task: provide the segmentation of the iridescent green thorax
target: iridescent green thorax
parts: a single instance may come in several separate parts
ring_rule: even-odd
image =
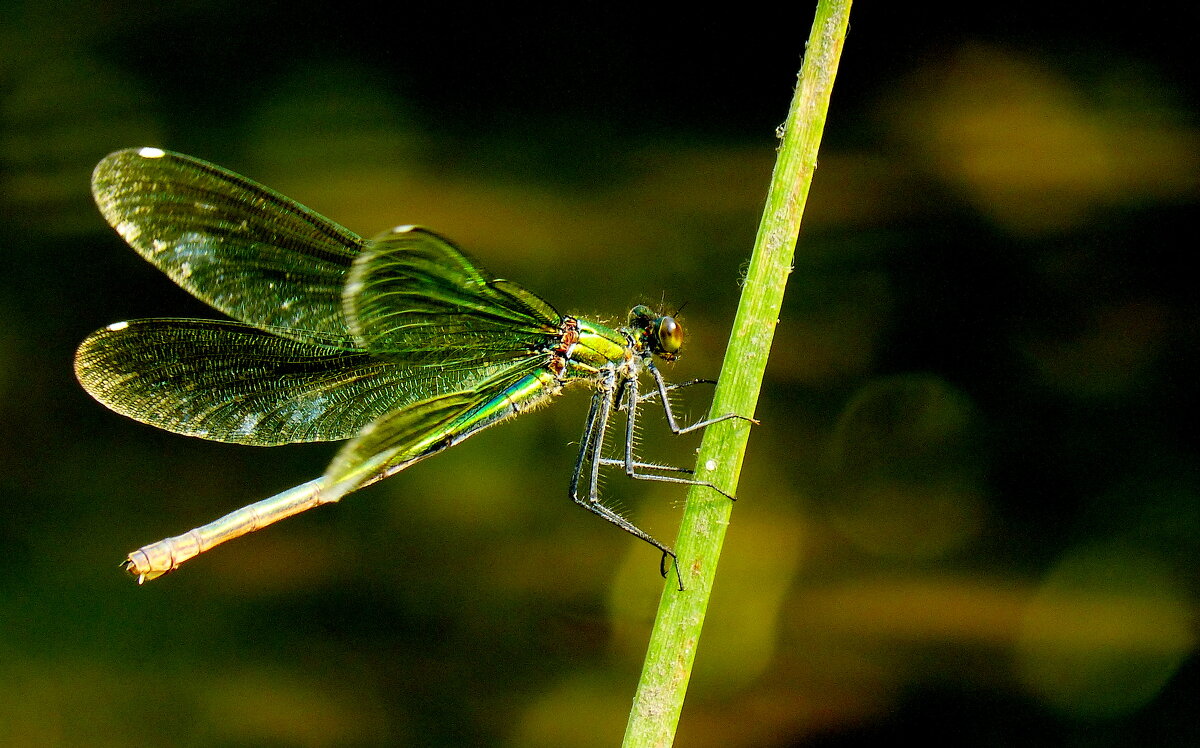
[[[597,369],[609,363],[621,364],[631,353],[631,341],[625,333],[588,320],[579,319],[575,321],[576,328],[574,343],[564,353],[571,362],[588,367]]]
[[[613,364],[623,369],[625,377],[636,378],[640,361],[653,355],[672,362],[678,357],[683,341],[683,329],[673,317],[656,314],[643,304],[631,309],[628,326],[615,329],[593,321],[568,316],[562,319],[560,325],[560,338],[549,365],[550,371],[561,380],[571,378],[586,378]]]

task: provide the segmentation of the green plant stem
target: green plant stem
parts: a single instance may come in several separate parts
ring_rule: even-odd
[[[816,163],[831,92],[846,33],[851,0],[820,0],[780,145],[768,195],[710,414],[754,414],[792,260],[800,223]],[[725,534],[733,504],[709,489],[695,486],[690,490],[676,545],[683,590],[670,579],[665,586],[623,743],[627,748],[671,745],[681,712]],[[707,428],[699,453],[695,475],[732,493],[736,488],[750,428],[746,421],[728,420]]]

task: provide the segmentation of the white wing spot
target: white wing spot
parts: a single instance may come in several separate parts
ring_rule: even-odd
[[[129,321],[123,321],[110,324],[104,329],[114,332],[122,330],[129,326]]]
[[[155,147],[143,147],[138,152],[139,155],[145,158],[160,158],[165,156],[165,151]]]
[[[251,413],[246,415],[241,422],[235,432],[238,436],[249,436],[257,427],[261,419],[259,415]]]
[[[114,227],[121,237],[125,239],[128,243],[133,244],[139,239],[140,233],[140,228],[134,223],[126,221],[121,221]]]

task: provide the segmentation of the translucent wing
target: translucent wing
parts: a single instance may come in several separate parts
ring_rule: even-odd
[[[334,500],[382,477],[391,465],[409,463],[438,452],[450,445],[445,436],[447,428],[478,403],[478,396],[471,392],[456,392],[426,400],[388,414],[370,425],[353,441],[343,447],[325,473],[322,494],[325,500]]]
[[[143,320],[110,326],[86,339],[77,353],[76,370],[81,383],[98,400],[122,414],[174,432],[222,441],[261,445],[348,438],[386,414],[423,400],[470,389],[515,367],[522,371],[545,364],[545,349],[560,340],[560,316],[549,304],[514,283],[492,278],[449,242],[421,228],[399,229],[370,242],[269,189],[212,164],[183,155],[147,148],[113,153],[100,162],[93,175],[93,190],[101,212],[131,246],[192,294],[246,324],[191,320]]]
[[[353,347],[341,307],[342,289],[351,263],[364,243],[359,236],[276,192],[215,165],[184,155],[145,147],[115,152],[99,162],[92,176],[93,195],[104,217],[133,248],[190,293],[231,317],[255,326],[279,328],[276,333],[298,340]]]
[[[492,278],[449,241],[423,228],[403,227],[369,241],[353,263],[343,296],[344,312],[359,348],[414,365],[453,368],[477,366],[525,357],[559,340],[561,317],[547,302],[512,282]]]
[[[357,437],[342,448],[326,470],[322,494],[325,500],[334,500],[369,483],[397,472],[420,460],[438,453],[480,431],[532,406],[550,396],[549,388],[515,386],[540,366],[534,361],[526,361],[499,370],[492,376],[466,389],[448,393],[414,403],[386,414],[366,427]]]
[[[299,442],[347,439],[390,411],[417,400],[469,386],[472,379],[486,378],[490,371],[454,372],[406,369],[367,354],[294,341],[254,327],[231,322],[183,319],[150,319],[115,324],[94,333],[79,346],[75,362],[76,376],[87,391],[107,407],[134,419],[172,432],[220,441],[263,446]]]

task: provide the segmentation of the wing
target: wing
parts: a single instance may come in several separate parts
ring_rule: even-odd
[[[534,355],[561,340],[561,316],[550,304],[515,283],[491,277],[452,243],[427,229],[403,226],[368,242],[354,262],[347,279],[343,299],[344,313],[358,346],[394,361],[399,360],[411,365],[449,369],[504,363]]]
[[[96,167],[92,188],[103,215],[129,244],[189,292],[245,324],[192,320],[146,320],[115,324],[85,339],[76,356],[77,377],[91,394],[110,408],[143,422],[179,433],[228,442],[261,445],[349,438],[369,424],[417,402],[475,388],[477,383],[510,371],[528,371],[545,364],[547,349],[561,342],[561,317],[548,303],[514,283],[492,278],[450,242],[426,230],[406,226],[369,242],[275,192],[217,166],[183,155],[148,148],[112,153]]]
[[[404,469],[422,459],[435,455],[485,428],[532,407],[552,394],[548,388],[517,388],[517,384],[540,367],[536,361],[530,360],[497,370],[492,376],[461,390],[449,392],[396,409],[368,425],[359,435],[340,450],[325,472],[322,493],[325,501],[333,501],[363,486]]]
[[[488,377],[490,370],[450,373],[427,369],[409,370],[370,355],[283,338],[267,330],[231,322],[183,319],[153,319],[118,323],[93,333],[79,346],[75,361],[76,374],[83,387],[102,404],[130,418],[174,432],[219,441],[265,446],[299,442],[348,439],[384,414],[418,400],[470,386],[470,380]]]
[[[229,316],[257,327],[275,327],[277,333],[296,340],[326,344],[338,340],[343,347],[353,347],[340,303],[346,274],[364,242],[359,236],[282,195],[220,167],[192,157],[151,148],[121,150],[102,159],[92,175],[93,194],[103,216],[132,247],[184,289]]]

